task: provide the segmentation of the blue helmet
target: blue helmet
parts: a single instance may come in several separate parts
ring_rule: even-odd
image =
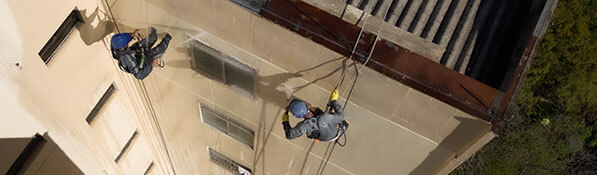
[[[295,117],[300,118],[304,118],[308,113],[308,105],[304,101],[296,99],[293,99],[290,103],[288,107],[288,109]]]
[[[132,36],[128,33],[120,33],[111,37],[111,47],[115,49],[119,49],[128,46],[128,43],[132,40]]]

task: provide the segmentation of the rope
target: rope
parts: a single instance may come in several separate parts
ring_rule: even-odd
[[[288,3],[305,16],[310,20],[316,24],[321,28],[327,33],[333,36],[335,40],[339,40],[339,38],[340,38],[344,39],[340,41],[344,42],[342,44],[349,46],[349,43],[347,39],[343,37],[339,36],[335,33],[330,31],[320,23],[314,19],[300,8],[295,5],[290,1],[292,0],[286,0]]]
[[[321,161],[317,171],[316,174],[322,174],[329,161],[329,159],[335,148],[336,144],[339,144],[338,140],[337,139],[333,142],[329,142],[323,157],[322,161]],[[356,66],[356,62],[353,58],[355,52],[361,37],[364,30],[363,26],[360,30],[350,55],[347,59],[348,60],[352,60],[354,65]],[[343,67],[341,77],[336,86],[335,89],[337,89],[343,84],[346,74],[346,68],[347,68],[346,64],[343,64]],[[343,134],[339,137],[344,137],[344,144],[340,144],[343,147],[346,143],[347,138],[346,137],[345,132],[342,128],[341,134]],[[352,92],[352,89],[344,105],[342,106],[344,110]],[[368,14],[363,23],[364,27],[367,23],[369,16]],[[328,152],[330,145],[332,145],[332,149]],[[358,72],[356,72],[355,77],[358,77]],[[354,88],[355,81],[353,84],[351,89]],[[330,110],[328,105],[326,112]],[[365,12],[366,11],[361,12],[364,14]]]
[[[378,33],[375,38],[374,43],[371,50],[367,56],[366,60],[361,68],[356,68],[356,61],[352,58],[355,54],[356,50],[364,29],[367,23],[369,15],[367,15],[364,22],[363,27],[360,29],[359,34],[350,55],[348,59],[352,60],[355,68],[355,73],[354,80],[350,88],[350,90],[344,105],[343,106],[344,110],[352,94],[354,88],[358,79],[360,69],[362,69],[369,61],[376,44],[376,42],[380,34],[383,27],[383,21],[381,24]],[[137,80],[142,87],[144,98],[150,109],[152,116],[160,135],[162,143],[166,151],[173,173],[176,174],[172,161],[170,153],[168,148],[166,144],[164,135],[156,115],[155,110],[152,103],[143,80]],[[339,39],[342,44],[338,43],[338,44],[343,45],[348,45],[348,40],[342,37],[339,37],[334,33],[328,30],[328,29],[312,18],[301,9],[293,4],[290,0],[287,0],[287,2],[304,15],[308,17],[308,19],[312,21],[322,28],[327,33],[331,35],[337,42]],[[344,144],[340,144],[337,139],[334,141],[331,149],[329,149],[331,142],[329,142],[328,147],[324,156],[325,164],[324,162],[320,163],[320,168],[318,168],[318,174],[323,172],[331,156],[336,145],[344,146],[346,143],[346,138],[343,131],[342,133],[344,136]],[[343,84],[346,74],[346,70],[347,66],[343,64],[343,69],[341,77],[335,88],[337,89]],[[104,0],[110,12],[112,19],[117,30],[120,33],[119,27],[114,16],[111,8],[107,1],[108,0]],[[269,13],[273,14],[277,16],[275,13],[271,12],[264,8],[261,9]],[[384,20],[387,14],[389,6],[384,15]],[[361,17],[364,15],[365,11],[362,11]],[[280,19],[288,20],[284,18]],[[321,36],[323,38],[327,38],[325,37]],[[358,54],[360,56],[364,55]],[[328,154],[328,149],[330,150]]]
[[[364,23],[362,28],[361,28],[358,36],[349,59],[353,61],[353,65],[355,69],[355,73],[354,80],[350,88],[349,93],[343,106],[343,110],[345,109],[348,102],[351,96],[359,76],[360,69],[361,69],[368,63],[375,48],[375,46],[383,28],[384,22],[381,23],[376,36],[373,42],[374,42],[369,53],[368,52],[367,58],[364,63],[362,67],[357,69],[355,62],[352,58],[357,46],[363,31],[366,25],[369,15],[366,16]],[[345,131],[342,131],[342,135],[345,139],[344,144],[340,144],[338,141],[339,138],[333,142],[332,147],[329,152],[327,148],[324,154],[324,158],[325,162],[320,163],[320,167],[316,174],[323,174],[323,173],[336,146],[336,145],[340,145],[341,147],[345,146],[346,142],[346,138]],[[343,70],[341,78],[336,86],[336,90],[340,87],[344,80],[346,73],[345,68],[346,70],[346,65],[343,65]],[[388,6],[382,19],[386,18],[389,11],[389,6]],[[328,143],[328,148],[329,148],[332,142]],[[366,12],[363,10],[362,15]],[[340,130],[343,130],[342,126]]]
[[[143,80],[139,80],[137,81],[141,84],[144,96],[145,99],[148,104],[149,107],[152,115],[152,119],[153,119],[159,132],[160,137],[165,150],[167,154],[168,160],[170,164],[173,174],[176,174],[176,172],[174,168],[169,150],[165,141],[165,137],[162,130],[154,110],[153,105],[149,96],[147,92],[145,84]]]
[[[149,107],[152,118],[157,128],[163,146],[166,152],[173,174],[177,174],[174,168],[172,160],[171,155],[166,143],[165,137],[162,130],[158,120],[150,98],[149,97],[145,84],[142,80],[138,80],[138,81],[141,86],[144,98]],[[118,32],[120,34],[120,30],[117,22],[116,21],[111,7],[107,0],[104,0],[114,22],[114,24]]]
[[[115,16],[113,14],[112,10],[110,6],[110,5],[107,0],[104,0],[106,4],[106,5],[108,8],[111,15],[112,19],[114,22],[114,24],[119,34],[120,32],[121,34],[118,24],[116,23]]]
[[[357,40],[356,40],[351,52],[351,53],[348,59],[353,60],[353,64],[355,63],[353,57],[353,56],[355,52],[361,37],[364,30],[364,27],[362,27],[359,32],[359,35],[357,36]],[[343,65],[343,69],[340,81],[337,84],[335,89],[338,89],[341,85],[343,82],[344,78],[346,74],[346,65]],[[369,17],[368,15],[365,19],[363,26],[365,26],[367,23]],[[361,12],[364,13],[365,13],[365,11]]]
[[[368,63],[371,57],[377,43],[377,41],[381,35],[382,30],[385,22],[382,21],[380,26],[375,37],[373,45],[369,53],[367,58],[363,64],[357,71],[358,72]],[[388,8],[387,8],[383,18],[381,19],[385,19],[386,18],[389,11],[389,7],[390,7],[389,5]],[[363,29],[365,26],[366,25],[363,25]],[[394,1],[396,0],[392,0]]]

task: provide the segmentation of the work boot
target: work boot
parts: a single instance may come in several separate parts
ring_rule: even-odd
[[[149,37],[152,38],[157,38],[157,31],[154,27],[150,27],[150,32]]]
[[[349,123],[345,120],[342,121],[342,126],[345,132],[348,128],[349,126]]]
[[[172,39],[172,36],[168,33],[166,33],[165,38],[164,36],[163,40],[168,40],[168,41]]]

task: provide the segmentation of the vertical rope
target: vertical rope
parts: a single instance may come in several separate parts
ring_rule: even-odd
[[[354,80],[350,88],[350,90],[345,102],[343,109],[345,109],[348,102],[358,79],[359,71],[368,63],[375,48],[375,46],[383,28],[383,26],[385,22],[383,20],[380,25],[376,36],[375,37],[373,45],[369,53],[366,60],[361,68],[357,68],[355,63],[354,65],[353,63],[355,69],[355,73]],[[320,162],[321,171],[319,167],[318,170],[316,174],[323,174],[325,167],[326,167],[336,145],[339,144],[337,140],[336,139],[333,143],[332,147],[328,155],[327,152],[327,148],[324,155],[325,163],[323,163],[323,167],[321,167],[321,163]],[[365,29],[367,20],[369,16],[369,14],[365,19],[365,21],[353,48],[353,50],[350,56],[350,59],[352,59],[354,64],[354,58],[353,60],[352,57],[355,51],[361,36],[363,30]],[[344,79],[345,73],[345,71],[343,71],[341,79],[338,84],[337,83],[336,89],[340,87]],[[389,6],[388,6],[385,11],[384,16],[382,19],[386,18],[389,11]],[[331,143],[332,145],[332,142],[328,143],[328,149]],[[345,64],[343,69],[347,69]],[[327,157],[326,159],[326,155],[327,153]],[[346,143],[345,141],[344,146]],[[362,12],[365,13],[365,11]]]
[[[157,128],[163,146],[166,152],[173,174],[176,174],[176,172],[173,165],[171,155],[166,143],[165,137],[162,130],[156,115],[155,110],[152,103],[143,80],[138,80],[138,81],[141,86],[144,98],[149,107],[152,118]],[[109,11],[111,15],[113,21],[116,28],[119,33],[121,32],[112,10],[107,0],[104,0]]]
[[[104,0],[106,4],[106,6],[107,6],[110,13],[115,26],[119,34],[120,32],[121,34],[118,24],[116,23],[115,16],[113,14],[112,10],[110,6],[110,5],[107,0]]]
[[[150,109],[150,111],[152,115],[152,119],[153,119],[156,126],[162,142],[162,144],[167,154],[168,160],[170,164],[173,174],[176,174],[176,172],[173,165],[170,152],[167,146],[165,137],[162,129],[154,109],[150,98],[146,88],[145,84],[143,80],[138,80],[142,88],[141,88],[144,95],[143,95],[146,102],[147,102]]]

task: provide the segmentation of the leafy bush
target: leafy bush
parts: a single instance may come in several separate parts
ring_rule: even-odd
[[[513,111],[511,122],[503,129],[502,133],[450,174],[586,174],[597,173],[597,51],[597,0],[560,0],[538,51],[527,74],[515,103],[517,107]],[[548,125],[540,124],[545,118],[550,120]]]

